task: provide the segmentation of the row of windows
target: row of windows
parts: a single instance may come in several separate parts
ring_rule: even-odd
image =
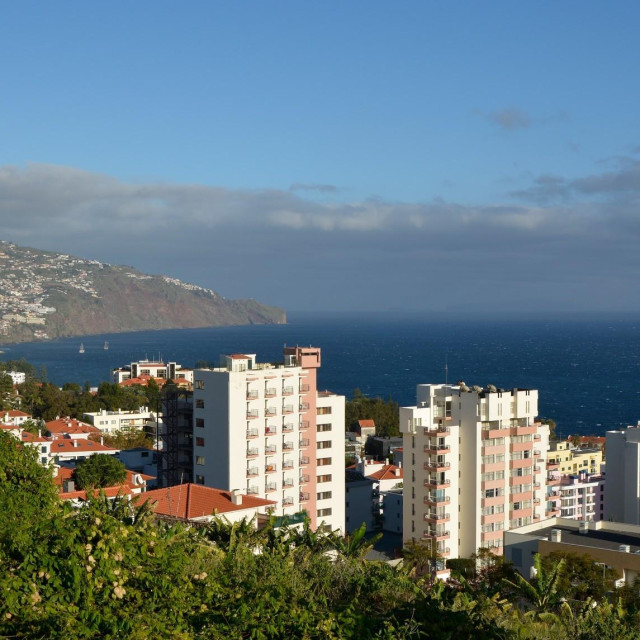
[[[317,512],[317,517],[324,517],[331,516],[332,514],[332,509],[330,508],[326,508],[324,509],[318,509]]]

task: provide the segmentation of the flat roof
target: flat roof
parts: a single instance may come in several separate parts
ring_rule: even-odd
[[[623,544],[630,545],[632,553],[640,550],[640,536],[622,532],[616,532],[604,530],[595,530],[590,528],[587,534],[580,534],[577,528],[573,528],[560,525],[546,527],[524,535],[530,535],[538,537],[547,537],[551,542],[551,530],[558,530],[562,531],[560,543],[619,551],[619,545]]]

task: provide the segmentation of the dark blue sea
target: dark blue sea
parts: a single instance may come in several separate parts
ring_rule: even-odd
[[[631,319],[497,320],[468,321],[387,315],[326,315],[294,314],[287,325],[234,327],[156,331],[93,336],[40,343],[0,346],[2,359],[24,358],[38,367],[45,366],[49,380],[59,385],[69,381],[94,385],[109,378],[110,369],[144,358],[160,358],[190,367],[200,360],[218,363],[220,354],[235,352],[256,353],[259,361],[281,361],[283,344],[321,346],[323,362],[319,375],[319,386],[349,396],[357,386],[365,395],[391,397],[402,405],[415,404],[415,386],[420,383],[445,381],[445,364],[450,383],[462,379],[468,384],[540,389],[539,415],[556,419],[559,433],[602,434],[606,430],[634,424],[640,419],[640,320]],[[78,352],[81,341],[86,349],[84,355]],[[109,350],[104,350],[104,341],[109,341]]]

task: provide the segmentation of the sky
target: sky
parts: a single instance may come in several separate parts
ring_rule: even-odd
[[[0,239],[164,274],[213,289],[228,298],[252,298],[293,311],[357,311],[448,312],[472,318],[474,314],[640,311],[640,108],[639,61],[640,3],[633,1],[491,1],[244,1],[22,2],[0,6]]]

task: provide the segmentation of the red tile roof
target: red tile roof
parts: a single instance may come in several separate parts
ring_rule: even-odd
[[[56,439],[51,444],[51,453],[53,454],[63,452],[84,452],[88,451],[111,452],[116,452],[120,450],[91,440],[83,439]]]
[[[45,430],[52,434],[80,434],[101,433],[98,428],[83,422],[70,418],[64,418],[51,421],[45,423]]]
[[[380,480],[389,480],[393,479],[402,480],[403,478],[403,469],[394,465],[389,464],[384,466],[378,471],[368,476],[373,479]],[[399,474],[396,474],[396,470],[399,470]]]
[[[10,417],[24,417],[31,418],[30,414],[24,412],[19,410],[13,409],[12,410],[8,410],[0,412],[4,416],[8,415]]]
[[[375,428],[375,424],[374,420],[370,419],[367,419],[363,420],[358,420],[358,424],[362,429],[362,427],[369,428]]]
[[[188,520],[218,514],[249,509],[266,508],[274,504],[274,501],[250,496],[242,495],[242,503],[238,505],[234,504],[231,499],[231,492],[191,483],[149,491],[136,497],[136,503],[140,504],[150,500],[155,502],[154,510],[158,514]]]

